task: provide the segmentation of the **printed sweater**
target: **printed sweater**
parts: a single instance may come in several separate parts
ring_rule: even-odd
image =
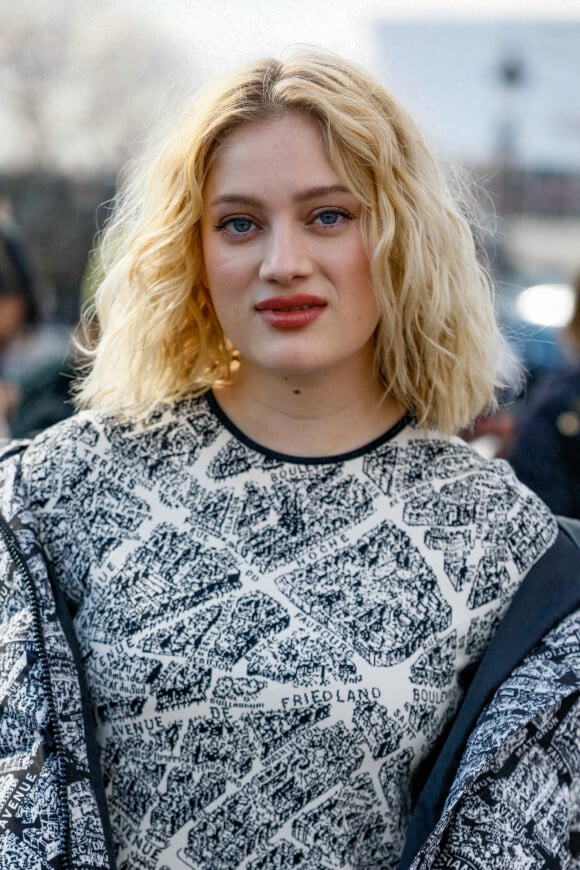
[[[62,703],[62,690],[49,692],[54,654],[46,658],[45,692],[59,697],[44,706],[61,738],[55,739],[61,772],[75,768],[74,783],[91,784],[72,808],[94,800],[101,809],[89,818],[96,830],[92,838],[69,822],[69,843],[78,834],[87,855],[73,866],[110,866],[109,815],[119,866],[279,867],[393,867],[398,863],[408,825],[409,803],[464,694],[464,687],[526,573],[533,573],[554,548],[555,524],[545,508],[514,480],[505,465],[487,464],[462,443],[419,434],[407,423],[363,450],[329,460],[300,461],[261,451],[233,430],[210,400],[200,400],[169,412],[141,433],[84,415],[41,438],[24,456],[24,469],[9,463],[6,471],[16,476],[5,515],[19,518],[19,538],[38,536],[51,561],[59,618],[50,619],[51,631],[67,622],[63,591],[77,612],[64,637],[63,669],[71,681],[80,669],[81,685],[64,692],[77,712],[75,750],[87,743],[87,759],[63,760],[74,715],[49,709]],[[32,547],[34,597],[49,594],[37,542]],[[51,609],[43,600],[35,615],[42,623]],[[62,841],[67,825],[62,819],[55,827]],[[37,647],[47,631],[33,632]],[[86,673],[90,703],[81,688]],[[30,565],[26,541],[18,543]]]

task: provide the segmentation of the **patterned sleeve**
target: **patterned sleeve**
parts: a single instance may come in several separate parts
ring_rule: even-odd
[[[74,601],[80,600],[84,587],[84,575],[78,569],[78,565],[89,566],[92,549],[91,532],[87,523],[91,502],[91,479],[98,471],[96,448],[98,441],[98,432],[90,418],[80,415],[71,418],[45,431],[34,440],[24,455],[22,465],[22,475],[29,507],[36,524],[36,533],[68,598]],[[83,553],[83,558],[79,560],[78,553]]]

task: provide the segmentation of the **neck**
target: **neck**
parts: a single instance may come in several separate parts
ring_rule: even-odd
[[[322,373],[317,375],[260,377],[257,384],[249,367],[242,364],[234,382],[214,390],[217,401],[236,426],[250,438],[268,449],[290,455],[307,457],[336,455],[358,449],[381,435],[399,420],[404,412],[400,404],[388,395],[375,377],[356,378],[346,372],[344,378],[328,378]]]

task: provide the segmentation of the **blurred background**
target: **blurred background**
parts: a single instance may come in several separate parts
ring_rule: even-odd
[[[520,413],[533,383],[570,364],[560,334],[572,315],[574,278],[580,271],[580,0],[438,0],[331,0],[276,0],[219,0],[18,0],[0,0],[0,226],[5,242],[0,265],[0,391],[0,431],[6,434],[31,434],[71,410],[65,402],[74,359],[68,351],[70,335],[75,328],[95,234],[105,219],[121,167],[139,152],[152,130],[176,114],[198,87],[252,56],[285,52],[300,44],[324,46],[365,65],[410,108],[441,158],[465,165],[479,184],[490,230],[487,240],[502,324],[508,342],[525,367],[525,385],[508,370],[506,400]],[[474,433],[488,441],[486,451],[502,454],[504,435],[491,429]],[[12,303],[14,295],[20,297],[18,312]]]

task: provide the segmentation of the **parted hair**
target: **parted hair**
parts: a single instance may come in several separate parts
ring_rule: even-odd
[[[216,148],[239,126],[294,111],[303,112],[318,125],[330,163],[361,203],[361,223],[381,318],[375,336],[375,366],[383,385],[422,425],[452,432],[464,427],[493,402],[501,344],[489,276],[480,261],[475,224],[440,162],[434,158],[414,120],[395,98],[361,68],[333,54],[309,51],[284,62],[263,59],[233,75],[226,83],[199,94],[165,140],[146,170],[142,166],[121,188],[98,249],[103,261],[103,277],[94,299],[100,334],[76,393],[76,405],[138,420],[158,407],[204,391],[231,378],[237,355],[218,322],[204,278],[200,228],[204,186]]]

